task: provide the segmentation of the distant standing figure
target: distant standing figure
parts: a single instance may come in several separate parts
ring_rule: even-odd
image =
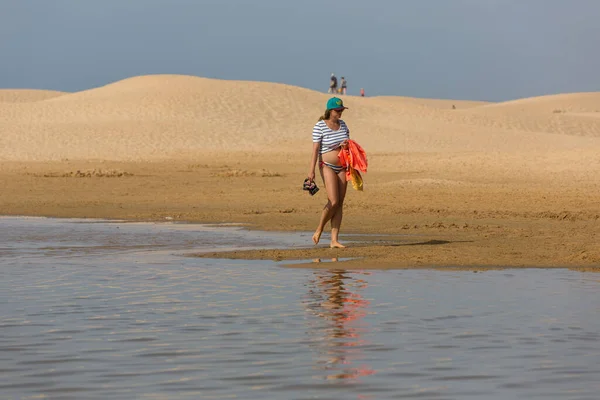
[[[360,96],[363,97],[365,96],[365,92],[363,88],[361,88],[360,91]]]
[[[345,77],[342,76],[341,79],[341,93],[345,95],[346,95],[347,91],[347,82],[345,78]]]
[[[328,93],[336,93],[338,85],[337,78],[333,72],[331,75],[330,81],[330,85],[329,88]]]

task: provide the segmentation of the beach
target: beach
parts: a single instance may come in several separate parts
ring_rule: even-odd
[[[219,257],[285,260],[342,257],[347,268],[438,268],[565,267],[593,271],[600,270],[600,207],[598,200],[600,193],[600,93],[572,93],[494,103],[391,97],[366,98],[343,96],[348,109],[344,115],[352,137],[366,149],[369,161],[364,193],[348,189],[340,240],[351,239],[347,249],[329,249],[325,235],[318,247],[311,246],[310,235],[306,236],[306,248],[221,252]],[[300,189],[309,167],[312,128],[324,108],[328,95],[292,86],[262,82],[225,81],[174,75],[139,76],[77,93],[6,89],[0,90],[0,215],[13,215],[244,224],[247,228],[274,231],[313,231],[326,198],[324,189],[313,197]]]

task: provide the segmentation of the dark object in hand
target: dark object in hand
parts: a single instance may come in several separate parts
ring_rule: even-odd
[[[303,186],[303,190],[308,190],[311,196],[315,194],[319,191],[319,189],[314,181],[312,181],[308,178],[307,177],[304,181]]]

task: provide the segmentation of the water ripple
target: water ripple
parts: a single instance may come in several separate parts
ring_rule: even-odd
[[[533,398],[592,399],[600,392],[600,309],[597,305],[598,281],[591,275],[562,270],[513,270],[478,274],[432,271],[366,271],[281,269],[275,262],[192,259],[183,257],[186,250],[232,246],[248,247],[305,240],[299,235],[254,233],[232,228],[227,232],[190,225],[183,228],[153,224],[83,223],[49,220],[1,220],[0,224],[9,224],[11,229],[0,229],[0,329],[1,395],[6,398],[167,399],[303,399],[481,399]]]

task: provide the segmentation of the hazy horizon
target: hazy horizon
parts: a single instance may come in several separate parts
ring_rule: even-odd
[[[600,3],[593,0],[527,0],[454,0],[450,2],[375,0],[367,3],[357,0],[348,0],[343,3],[317,1],[235,0],[109,0],[98,2],[23,0],[16,2],[0,1],[2,12],[0,16],[0,87],[76,91],[97,87],[129,77],[150,74],[182,74],[222,79],[277,82],[326,91],[331,73],[348,78],[349,94],[357,95],[362,86],[368,95],[384,95],[498,101],[558,93],[600,90],[600,57],[596,50],[600,29],[597,18],[600,13]]]

